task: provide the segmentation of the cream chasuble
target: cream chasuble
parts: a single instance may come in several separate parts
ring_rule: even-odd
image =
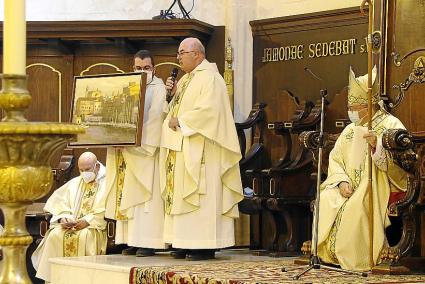
[[[161,190],[165,203],[165,216],[164,237],[166,242],[172,244],[174,248],[203,249],[221,248],[234,245],[234,218],[239,217],[237,203],[243,199],[241,181],[239,169],[240,149],[225,83],[218,71],[216,65],[205,60],[191,72],[183,76],[178,82],[176,93],[171,103],[168,115],[162,126],[161,147],[160,160]],[[174,131],[168,127],[169,119],[174,116],[178,118],[181,127]]]
[[[159,149],[161,129],[165,115],[164,108],[166,92],[165,87],[161,79],[154,77],[152,83],[148,84],[145,99],[144,120],[141,147],[127,147],[122,150],[109,148],[107,155],[107,187],[110,191],[107,202],[106,217],[117,220],[115,239],[115,244],[126,243],[130,246],[161,249],[166,247],[163,240],[164,204],[160,194],[159,183]]]
[[[359,135],[360,127],[352,123],[346,127],[337,140],[334,149],[330,152],[329,160],[328,177],[321,186],[320,211],[318,234],[318,255],[324,262],[339,264],[342,268],[351,270],[366,271],[371,269],[369,262],[369,232],[368,219],[369,211],[367,186],[368,182],[367,147],[365,139],[355,141],[357,137],[363,137],[363,132]],[[372,122],[372,128],[378,138],[376,153],[381,154],[371,156],[373,160],[372,173],[372,184],[374,208],[374,239],[373,257],[376,264],[385,241],[385,229],[389,224],[387,210],[390,192],[405,191],[407,187],[407,175],[403,170],[393,163],[389,154],[382,146],[381,141],[382,135],[387,129],[404,128],[401,122],[393,116],[380,110],[375,115]],[[352,187],[355,193],[349,198],[343,198],[339,191],[338,184],[343,181],[348,182]]]
[[[34,267],[37,271],[36,277],[44,280],[49,281],[50,277],[50,264],[48,260],[54,257],[81,256],[105,254],[107,242],[106,231],[106,222],[104,219],[107,191],[105,185],[105,167],[101,165],[99,172],[94,182],[86,184],[80,176],[74,178],[64,185],[55,191],[46,203],[44,210],[52,214],[53,216],[50,222],[50,228],[47,232],[44,238],[33,254],[31,259]],[[84,219],[89,223],[89,227],[79,231],[75,231],[68,229],[63,229],[58,222],[62,218],[71,218],[75,220]]]

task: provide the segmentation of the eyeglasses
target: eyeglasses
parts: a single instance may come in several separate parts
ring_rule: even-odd
[[[178,51],[177,53],[177,57],[181,57],[183,55],[189,53],[194,52],[196,51]]]
[[[153,69],[153,67],[149,65],[147,65],[143,67],[139,66],[133,66],[133,70],[136,71],[143,71],[141,70],[148,71],[152,71]]]

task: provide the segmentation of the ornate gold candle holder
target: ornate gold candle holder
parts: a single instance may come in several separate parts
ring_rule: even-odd
[[[3,74],[2,79],[2,89],[0,93],[0,106],[5,112],[5,117],[0,124],[0,207],[3,211],[5,219],[4,231],[0,239],[0,245],[3,251],[3,262],[0,277],[0,283],[31,283],[26,268],[26,249],[32,242],[32,238],[28,233],[25,224],[26,207],[34,201],[48,193],[52,185],[53,177],[50,165],[51,158],[58,151],[62,151],[70,141],[76,139],[76,135],[85,131],[78,125],[55,123],[29,122],[24,118],[24,112],[31,102],[31,97],[27,89],[26,81],[27,75],[11,75]]]

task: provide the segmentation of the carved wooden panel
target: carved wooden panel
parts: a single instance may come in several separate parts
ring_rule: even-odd
[[[364,39],[367,34],[367,18],[361,15],[358,7],[353,8],[255,21],[250,22],[252,29],[254,46],[253,57],[253,102],[263,102],[267,104],[266,115],[267,123],[287,120],[293,115],[294,105],[285,94],[289,93],[298,98],[300,102],[307,101],[316,102],[320,97],[319,92],[321,88],[328,88],[328,99],[331,103],[336,95],[348,85],[348,73],[350,64],[357,74],[365,74],[367,69],[367,56]],[[346,108],[346,100],[338,99],[338,105],[334,104],[326,113],[327,120],[325,130],[340,133],[341,129],[335,129],[335,119],[347,119]],[[272,163],[277,160],[284,147],[279,138],[271,131],[266,131],[264,139],[266,149],[271,156]],[[317,80],[305,69],[308,68],[324,81]]]
[[[265,109],[266,113],[266,123],[280,122],[289,121],[296,110],[300,108],[299,105],[300,103],[295,100],[288,92],[279,90],[274,93],[275,95],[271,97],[270,102],[267,102],[268,107]],[[270,157],[275,157],[272,160],[273,165],[281,156],[284,151],[281,150],[286,150],[287,144],[283,138],[283,137],[277,135],[271,128],[265,130],[264,134],[264,144],[267,145],[266,149]],[[280,111],[271,116],[269,116],[270,113],[266,111],[270,107],[274,108],[279,107],[285,111]],[[293,145],[295,149],[298,148],[297,145]],[[269,91],[273,92],[272,90]]]
[[[70,84],[69,79],[69,75],[72,71],[72,59],[68,58],[54,57],[45,58],[39,57],[32,57],[28,59],[26,71],[28,75],[28,89],[31,89],[32,100],[31,104],[27,111],[27,119],[34,121],[68,121],[68,117],[62,115],[66,115],[67,103],[63,103],[62,99],[67,90],[62,87]],[[39,111],[47,106],[51,111],[47,112]],[[51,84],[40,84],[40,82],[48,82]]]
[[[415,62],[419,56],[425,56],[425,17],[425,2],[421,0],[397,0],[395,1],[387,1],[388,9],[388,32],[386,56],[386,80],[385,87],[387,93],[392,100],[396,99],[399,92],[393,86],[398,85],[404,82],[412,72]],[[425,105],[425,84],[414,84],[405,92],[405,98],[393,112],[405,125],[411,131],[423,131],[425,128],[425,116],[422,105]]]
[[[30,49],[27,61],[27,66],[26,70],[28,77],[28,89],[32,97],[32,101],[26,112],[26,118],[31,121],[41,121],[68,122],[69,118],[70,102],[70,94],[72,86],[73,55],[58,55],[50,54],[46,56],[35,55]],[[56,153],[52,160],[52,166],[55,167],[59,161],[61,153]]]
[[[385,51],[386,58],[385,63],[385,90],[392,102],[396,102],[402,93],[405,97],[399,100],[399,105],[392,111],[404,124],[409,131],[414,132],[425,131],[425,115],[424,110],[425,100],[425,58],[425,1],[421,0],[398,0],[392,1],[386,0],[388,13],[387,20],[387,37],[386,39],[387,47]],[[414,250],[412,252],[414,256],[422,256],[422,261],[425,254],[425,216],[423,208],[417,211],[416,218],[416,228],[417,236]],[[417,202],[421,206],[423,206],[425,199],[425,192],[423,180],[425,155],[423,144],[415,150],[419,157],[418,169],[421,181],[421,186]],[[397,86],[400,88],[393,88]]]
[[[345,126],[346,122],[350,121],[348,120],[347,109],[346,107],[348,102],[348,87],[345,87],[337,93],[331,102],[327,105],[327,109],[325,115],[325,121],[326,119],[325,128],[325,132],[330,133],[338,133],[342,131]]]
[[[155,65],[157,66],[155,70],[155,75],[163,80],[165,84],[167,78],[169,77],[171,72],[173,68],[178,68],[178,67],[171,64],[172,63],[178,64],[178,62],[175,55],[171,55],[159,55],[155,57]],[[177,76],[177,80],[181,78],[184,74],[184,72],[183,71],[179,69],[179,72]]]

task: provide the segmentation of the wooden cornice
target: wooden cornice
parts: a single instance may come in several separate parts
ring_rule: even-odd
[[[122,38],[142,40],[145,39],[167,39],[169,38],[180,39],[191,36],[200,38],[202,40],[208,40],[214,30],[214,26],[197,20],[192,20],[177,19],[173,20],[128,20],[106,21],[29,21],[27,24],[27,38],[37,40],[58,39],[67,41],[72,40],[82,41],[109,38]],[[4,23],[0,22],[0,31]],[[1,31],[0,36],[3,37]]]
[[[331,27],[337,25],[351,25],[357,23],[368,23],[368,17],[362,16],[358,7],[351,7],[342,9],[297,15],[265,19],[250,21],[250,24],[253,36],[269,35],[274,34],[281,34],[286,32],[290,32],[306,30],[312,30],[312,25],[319,29],[322,28]]]

